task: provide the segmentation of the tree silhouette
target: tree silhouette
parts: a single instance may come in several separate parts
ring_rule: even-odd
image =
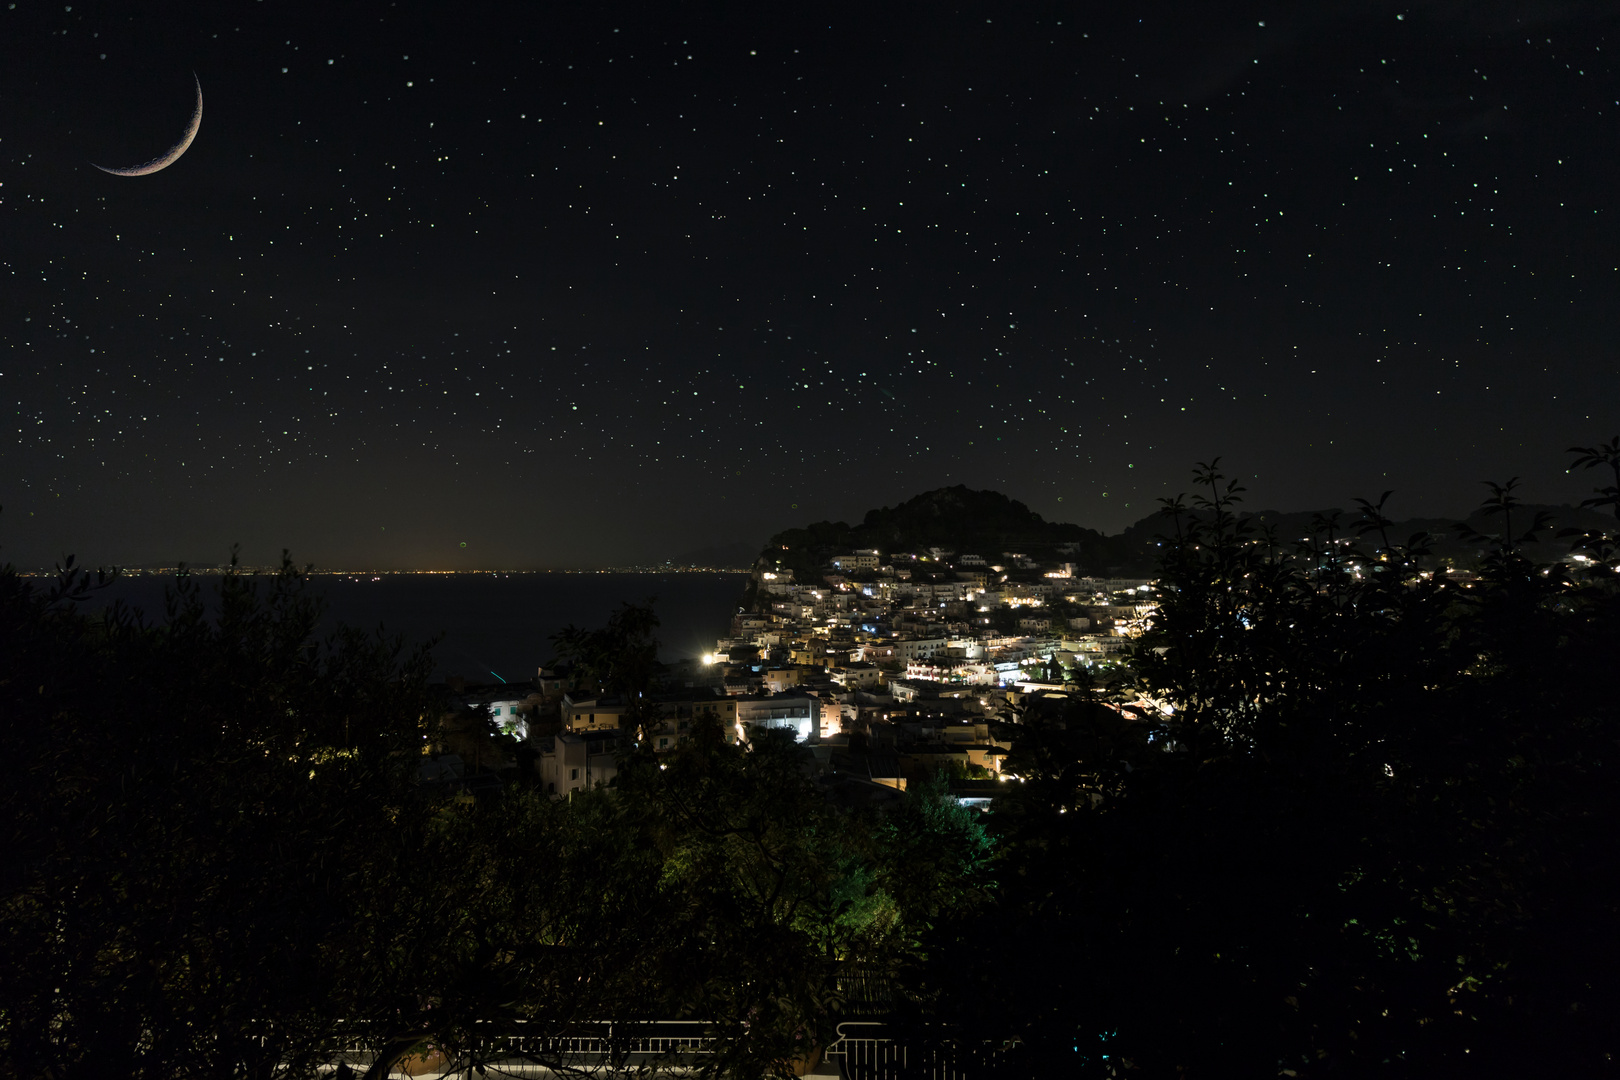
[[[0,798],[7,856],[0,870],[0,1055],[17,1076],[314,1076],[345,1045],[372,1049],[374,1076],[430,1046],[474,1072],[512,1054],[560,1072],[589,1065],[627,1069],[633,1033],[672,1015],[705,1021],[712,1075],[779,1075],[853,1009],[883,1009],[922,1061],[947,1053],[979,1075],[1600,1075],[1613,1068],[1620,1011],[1620,718],[1610,672],[1620,649],[1620,534],[1574,532],[1577,558],[1541,565],[1526,555],[1549,522],[1525,519],[1516,479],[1486,485],[1495,536],[1457,529],[1488,548],[1474,575],[1446,574],[1424,536],[1394,537],[1389,492],[1317,518],[1308,537],[1289,546],[1238,513],[1244,488],[1213,459],[1196,467],[1192,495],[1164,500],[1158,606],[1130,658],[1131,687],[1105,686],[1079,667],[1068,695],[1018,708],[996,730],[1012,743],[1003,795],[983,818],[956,807],[941,776],[920,784],[888,817],[836,808],[798,747],[776,732],[733,746],[705,716],[672,755],[636,749],[621,763],[620,786],[557,803],[529,787],[471,803],[440,799],[413,779],[434,704],[425,691],[426,656],[378,634],[315,635],[321,614],[295,566],[258,580],[232,569],[209,591],[182,571],[159,621],[85,609],[96,582],[70,562],[44,587],[0,568],[0,752],[13,767]],[[658,676],[652,609],[627,604],[597,631],[569,627],[555,642],[584,686],[645,701]],[[588,1061],[561,1049],[560,1035],[608,1017],[617,1027]],[[1577,466],[1620,468],[1620,442],[1578,451]],[[1171,706],[1145,723],[1120,708],[1124,692]],[[532,1033],[527,1041],[489,1035],[503,1024]],[[1011,1057],[985,1059],[985,1046],[1019,1046]]]
[[[1576,455],[1571,468],[1609,468],[1615,481],[1610,485],[1595,489],[1597,495],[1582,501],[1581,506],[1611,507],[1616,518],[1620,521],[1620,436],[1615,436],[1607,443],[1589,447],[1571,447],[1566,452]]]
[[[0,1047],[18,1075],[266,1076],[283,1064],[296,1072],[328,1059],[343,1038],[330,994],[341,969],[370,962],[348,947],[364,924],[359,896],[399,886],[399,876],[356,877],[358,867],[379,867],[378,854],[409,846],[428,811],[413,795],[414,761],[423,739],[425,657],[392,640],[347,629],[317,640],[320,606],[303,590],[304,577],[285,557],[280,572],[258,580],[239,571],[232,566],[209,591],[181,568],[160,623],[149,625],[119,604],[94,615],[81,609],[90,581],[69,559],[53,586],[40,590],[5,566],[0,578],[0,752],[18,767],[0,794],[0,819],[6,826],[0,941]]]
[[[1620,612],[1612,572],[1577,582],[1559,565],[1533,565],[1519,547],[1546,523],[1521,521],[1513,483],[1491,485],[1485,509],[1502,523],[1476,582],[1438,574],[1421,534],[1403,544],[1390,534],[1389,496],[1358,501],[1359,521],[1323,514],[1311,537],[1286,553],[1235,514],[1242,488],[1211,461],[1195,471],[1196,499],[1167,499],[1159,609],[1132,659],[1146,692],[1176,707],[1154,725],[1129,724],[1110,710],[1078,702],[1065,714],[1023,716],[1015,725],[1008,768],[1027,778],[990,816],[998,847],[996,904],[964,925],[945,927],[917,991],[964,1049],[987,1038],[1020,1040],[1017,1073],[1188,1075],[1471,1075],[1602,1070],[1618,1048],[1609,1018],[1620,1013],[1615,876],[1619,859],[1613,747],[1620,725],[1606,668],[1620,649]],[[1029,980],[1006,956],[1041,957],[1041,980]]]

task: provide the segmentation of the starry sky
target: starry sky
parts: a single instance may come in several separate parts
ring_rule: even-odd
[[[1480,479],[1524,475],[1527,499],[1580,499],[1591,477],[1566,475],[1564,449],[1620,430],[1617,213],[1620,17],[1613,3],[1324,1],[1310,4],[536,4],[388,2],[0,3],[0,396],[14,420],[0,445],[0,559],[43,567],[70,551],[91,564],[219,563],[235,541],[251,563],[279,554],[338,567],[563,567],[646,561],[893,503],[947,483],[996,489],[1053,518],[1113,531],[1146,515],[1212,454],[1247,479],[1250,506],[1296,511],[1394,489],[1397,514],[1456,514],[1477,502]],[[135,166],[175,143],[192,114],[196,74],[206,100],[200,135],[175,165],[147,177],[112,177],[92,165]]]

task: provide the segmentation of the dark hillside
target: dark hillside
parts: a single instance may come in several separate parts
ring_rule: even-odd
[[[1072,523],[1049,522],[1020,502],[996,492],[956,486],[931,490],[895,506],[869,510],[859,524],[823,521],[773,535],[761,557],[763,565],[792,570],[799,581],[817,581],[831,557],[873,547],[886,555],[903,552],[925,554],[934,546],[954,554],[977,554],[993,561],[1004,552],[1020,552],[1040,562],[1076,562],[1085,574],[1099,576],[1147,576],[1155,572],[1158,537],[1174,533],[1171,519],[1162,512],[1145,517],[1113,537]],[[1473,567],[1486,553],[1487,543],[1462,539],[1452,518],[1413,518],[1394,523],[1390,530],[1389,541],[1405,545],[1415,533],[1428,533],[1432,559],[1463,568]],[[1569,547],[1555,536],[1559,528],[1602,529],[1609,518],[1591,509],[1566,506],[1525,505],[1517,510],[1513,525],[1516,535],[1529,528],[1537,512],[1546,511],[1555,523],[1524,551],[1534,561],[1556,561]],[[1283,512],[1269,509],[1241,514],[1259,530],[1272,528],[1284,550],[1313,535],[1316,518],[1338,516],[1335,536],[1355,538],[1360,509],[1335,509]],[[1490,537],[1502,530],[1499,522],[1478,510],[1465,520],[1475,532]],[[1376,548],[1378,539],[1371,535],[1365,545]]]
[[[1091,573],[1130,573],[1143,571],[1152,564],[1145,546],[1133,540],[1107,537],[1097,531],[1069,523],[1049,522],[1023,504],[994,491],[975,491],[960,485],[926,492],[896,506],[870,510],[859,525],[823,521],[772,536],[765,557],[793,571],[800,580],[814,580],[829,558],[860,548],[875,548],[886,554],[905,551],[925,554],[933,546],[957,554],[977,554],[993,561],[1004,552],[1019,552],[1044,561],[1075,561]]]

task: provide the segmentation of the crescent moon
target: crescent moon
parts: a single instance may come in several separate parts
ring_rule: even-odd
[[[199,131],[203,113],[203,100],[200,81],[194,73],[197,91],[197,96],[195,109],[187,129],[180,140],[162,155],[143,164],[126,168],[111,168],[98,165],[93,166],[102,171],[113,175],[130,177],[148,175],[161,170],[172,164],[182,156],[191,145]]]

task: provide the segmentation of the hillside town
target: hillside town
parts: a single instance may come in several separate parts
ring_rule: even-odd
[[[956,486],[928,491],[897,505],[868,511],[859,523],[821,521],[775,534],[754,559],[729,625],[704,654],[660,668],[633,694],[561,658],[527,684],[449,688],[444,734],[423,774],[467,790],[530,782],[558,798],[615,782],[620,758],[633,746],[659,754],[675,750],[704,715],[718,722],[729,740],[750,744],[762,730],[785,729],[805,748],[805,764],[837,799],[892,801],[911,784],[941,773],[960,803],[984,808],[1002,784],[1017,780],[1008,733],[1028,717],[1059,717],[1084,693],[1157,739],[1172,706],[1138,697],[1128,655],[1156,610],[1157,539],[1174,527],[1166,517],[1149,517],[1114,537],[1071,524],[1046,521],[1023,504],[997,493]],[[1477,539],[1459,538],[1432,544],[1431,569],[1466,587],[1484,550]],[[1260,512],[1252,523],[1309,544],[1313,515]],[[1444,522],[1413,519],[1398,526],[1406,532],[1444,531]],[[1560,520],[1585,522],[1573,508],[1559,508]],[[627,639],[607,651],[635,649]]]
[[[806,765],[850,799],[889,800],[922,778],[940,772],[963,805],[986,806],[1001,783],[1017,779],[1003,763],[1011,748],[997,726],[1033,710],[1058,709],[1082,689],[1124,683],[1126,652],[1155,607],[1151,580],[1086,576],[1060,546],[1053,561],[1017,551],[957,551],[930,547],[902,552],[860,548],[832,555],[810,580],[768,550],[756,563],[727,633],[703,656],[670,665],[640,703],[602,689],[563,666],[540,669],[532,684],[473,687],[452,681],[453,709],[441,755],[424,766],[423,777],[473,789],[500,784],[499,773],[516,769],[556,798],[615,782],[619,758],[636,739],[655,752],[674,751],[702,715],[717,721],[728,740],[748,742],[762,730],[785,729],[807,749]],[[1123,718],[1150,724],[1160,706],[1108,693]]]

